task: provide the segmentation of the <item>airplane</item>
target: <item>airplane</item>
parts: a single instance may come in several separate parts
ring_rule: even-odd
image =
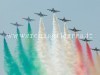
[[[84,39],[79,39],[86,42],[89,42],[93,40],[89,40],[86,38]]]
[[[100,51],[100,49],[96,48],[92,49],[92,50],[96,51]]]
[[[29,22],[34,21],[34,19],[30,19],[30,17],[26,18],[22,18],[25,20]]]
[[[67,22],[72,20],[68,20],[64,17],[63,19],[57,18],[60,20],[64,22]]]
[[[68,29],[75,32],[77,32],[82,31],[80,30],[79,30],[74,27],[73,29]]]
[[[42,14],[42,12],[38,13],[33,13],[41,17],[47,16],[48,15]]]
[[[56,11],[53,7],[52,9],[46,9],[54,13],[61,12],[57,10]]]
[[[9,23],[11,24],[18,27],[20,26],[24,26],[20,24],[19,25],[16,21],[16,23]]]
[[[1,36],[5,37],[10,34],[6,34],[3,30],[3,33],[0,33]]]

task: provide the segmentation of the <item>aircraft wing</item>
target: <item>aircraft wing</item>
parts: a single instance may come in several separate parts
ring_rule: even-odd
[[[78,30],[76,31],[80,31],[82,30]]]
[[[20,25],[17,26],[24,26],[22,25],[18,24]]]
[[[34,19],[29,19],[32,21],[34,21]]]
[[[80,40],[85,41],[84,39],[80,39]]]
[[[100,49],[91,49],[95,51],[100,51]]]
[[[61,11],[55,10],[55,12],[59,12]]]
[[[26,20],[28,18],[21,18]]]
[[[86,40],[89,41],[94,41],[92,40]]]
[[[17,24],[11,23],[9,24],[15,25]]]
[[[100,49],[97,50],[100,51]]]
[[[61,11],[57,11],[55,12],[59,12]]]
[[[65,20],[68,21],[72,21],[70,20]]]
[[[50,11],[52,10],[50,9],[46,9]]]
[[[43,16],[48,16],[44,14],[43,14]]]
[[[0,35],[3,35],[1,32]]]
[[[97,49],[91,49],[95,51]]]
[[[38,15],[40,14],[38,13],[33,13]]]
[[[60,20],[64,20],[59,18],[58,18]]]
[[[77,32],[82,30],[76,30]]]
[[[73,31],[73,29],[68,29],[71,30]]]

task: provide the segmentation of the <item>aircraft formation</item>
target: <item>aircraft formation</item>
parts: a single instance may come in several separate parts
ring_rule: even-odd
[[[61,11],[57,10],[56,10],[53,8],[51,9],[46,9],[49,11],[53,13],[57,13]],[[48,15],[42,13],[42,12],[38,13],[33,13],[35,14],[39,16],[40,17],[44,17]],[[34,19],[32,19],[30,17],[26,18],[21,18],[29,22],[34,21]],[[65,18],[60,19],[62,18],[57,18],[63,22],[68,22],[72,20],[69,20],[64,17]],[[68,29],[76,33],[82,30],[76,29],[75,27],[72,29]],[[16,21],[16,23],[9,23],[17,27],[18,28],[20,26],[24,26],[20,24],[19,25]],[[82,39],[79,39],[85,42],[89,42],[93,41],[86,38]],[[4,37],[4,38],[8,35],[10,34],[6,34],[3,30],[2,34],[1,32],[0,35]],[[100,51],[100,49],[96,48],[93,48],[95,49],[91,49],[97,52]]]

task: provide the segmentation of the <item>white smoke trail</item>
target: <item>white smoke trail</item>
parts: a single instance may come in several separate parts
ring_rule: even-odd
[[[48,43],[46,37],[45,29],[44,25],[43,20],[44,19],[40,18],[39,31],[38,36],[39,34],[38,38],[38,42],[37,47],[38,45],[38,52],[40,60],[42,63],[42,64],[46,70],[47,74],[45,75],[53,75],[54,73],[53,74],[53,69],[49,56],[49,54],[48,49],[49,51]]]
[[[63,46],[62,42],[59,28],[59,24],[58,24],[56,15],[54,13],[53,15],[53,27],[52,40],[52,52],[51,50],[52,54],[51,56],[53,64],[53,65],[56,72],[56,75],[66,75],[67,71],[66,70],[65,61],[63,60],[65,60],[64,56],[65,58],[64,50],[62,44]]]
[[[76,60],[75,62],[76,59],[76,55],[75,52],[74,48],[75,49],[73,45],[72,41],[70,37],[70,35],[67,28],[66,27],[66,23],[64,23],[64,31],[63,44],[64,49],[65,53],[65,57],[66,55],[65,60],[66,64],[67,68],[66,66],[67,70],[67,75],[75,75],[75,69],[74,71],[75,66],[74,68],[75,65]]]

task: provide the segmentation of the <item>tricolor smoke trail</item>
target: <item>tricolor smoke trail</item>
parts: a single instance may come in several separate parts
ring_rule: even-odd
[[[18,58],[19,61],[17,61],[21,64],[19,66],[21,67],[24,72],[25,75],[32,75],[32,65],[29,61],[24,51],[24,50],[21,39],[20,34],[20,32],[18,28],[17,27],[17,32],[18,36],[17,39],[17,43],[18,47],[17,45]]]
[[[42,63],[45,69],[46,70],[42,70],[44,71],[46,75],[55,75],[55,73],[53,71],[53,67],[51,63],[51,60],[49,54],[49,46],[47,41],[46,32],[45,34],[45,29],[43,21],[43,18],[40,18],[39,28],[38,39],[37,43],[38,53],[40,60]]]
[[[75,40],[77,55],[77,61],[76,65],[77,63],[76,70],[76,74],[79,75],[86,75],[88,73],[86,68],[85,65],[83,52],[82,46],[77,36],[77,34]]]
[[[75,75],[75,71],[74,68],[76,60],[75,49],[74,49],[72,41],[70,36],[68,35],[70,35],[66,26],[66,23],[64,23],[64,32],[63,45],[65,53],[65,63],[67,70],[66,71],[67,75]]]
[[[28,21],[28,27],[27,32],[29,36],[28,35],[27,42],[27,52],[30,63],[34,65],[32,65],[33,74],[38,75],[40,75],[40,64],[38,56],[37,51],[35,44],[36,43],[34,38],[33,35],[30,23]],[[38,61],[38,62],[37,63],[37,61]],[[36,66],[36,64],[37,64],[37,65]]]
[[[53,64],[53,65],[57,75],[66,75],[67,72],[66,71],[65,61],[64,57],[65,59],[64,49],[63,49],[61,37],[60,32],[59,25],[57,21],[57,18],[55,14],[53,14],[53,27],[52,40],[52,52],[51,50],[52,54],[51,56]]]
[[[22,75],[17,64],[13,58],[8,47],[8,45],[5,38],[4,39],[4,64],[6,72],[7,75]]]

